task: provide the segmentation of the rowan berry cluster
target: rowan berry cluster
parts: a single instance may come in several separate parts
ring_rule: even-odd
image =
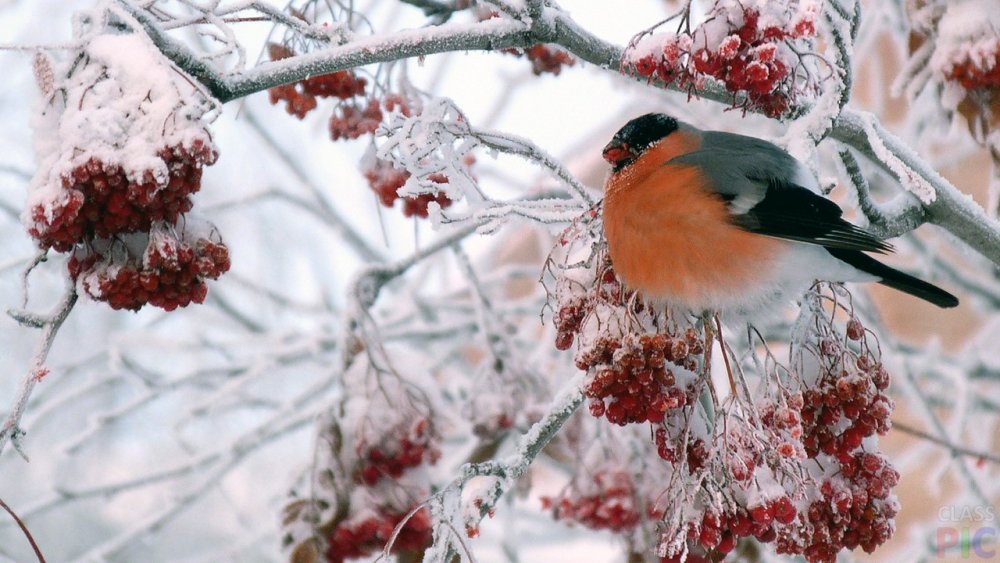
[[[156,155],[167,171],[166,177],[157,178],[157,171],[152,169],[128,175],[119,163],[101,161],[96,155],[75,166],[61,177],[61,193],[54,198],[37,203],[30,208],[29,234],[43,247],[65,252],[87,240],[149,230],[154,221],[176,222],[180,216],[193,208],[190,196],[201,188],[202,166],[212,165],[219,155],[206,137],[193,139],[189,144],[163,148]]]
[[[1000,39],[994,37],[979,40],[975,44],[955,55],[943,69],[943,73],[946,79],[958,83],[967,90],[994,90],[1000,88]]]
[[[191,196],[200,190],[203,168],[216,162],[218,153],[202,120],[205,102],[164,58],[147,40],[135,35],[108,35],[91,40],[76,62],[61,70],[58,77],[48,62],[43,65],[45,88],[59,87],[66,95],[51,99],[39,119],[37,135],[45,147],[23,218],[27,230],[41,248],[73,253],[67,264],[71,278],[79,282],[86,294],[117,309],[137,310],[147,303],[169,310],[204,301],[207,291],[205,279],[216,279],[230,267],[229,253],[214,227],[184,216],[193,208]],[[140,72],[130,57],[141,56],[151,63]]]
[[[630,476],[625,470],[602,468],[593,474],[588,484],[573,483],[557,497],[542,496],[541,501],[544,509],[552,510],[554,519],[578,523],[595,530],[610,530],[614,532],[623,532],[635,528],[643,516],[643,510],[637,506],[637,492]]]
[[[835,561],[840,550],[844,548],[851,550],[860,547],[869,554],[891,537],[894,531],[893,519],[899,509],[897,501],[891,495],[891,489],[898,483],[899,475],[884,456],[870,452],[857,452],[848,463],[841,464],[841,474],[824,480],[820,488],[821,497],[810,503],[802,519],[804,534],[789,533],[779,536],[776,546],[779,553],[802,554],[809,561]]]
[[[696,329],[688,328],[683,334],[674,334],[667,330],[633,331],[614,323],[600,323],[601,310],[621,306],[633,296],[625,292],[610,265],[605,265],[603,272],[585,293],[569,290],[564,291],[554,318],[556,329],[556,348],[567,349],[579,338],[576,356],[576,367],[588,373],[583,389],[591,414],[619,425],[648,422],[661,423],[670,411],[684,407],[691,399],[688,387],[689,373],[697,369],[704,350],[702,338]],[[637,303],[634,308],[642,312],[646,306]],[[680,369],[684,374],[679,385],[677,373]],[[600,326],[593,332],[590,325]]]
[[[737,507],[725,512],[706,510],[699,521],[693,521],[688,524],[687,533],[689,550],[696,556],[701,555],[710,560],[719,560],[731,552],[740,538],[753,538],[762,543],[774,542],[783,527],[792,523],[797,519],[798,512],[789,496],[780,496],[747,508]],[[680,556],[673,556],[663,559],[667,561],[680,561]]]
[[[420,504],[431,495],[430,472],[425,469],[439,460],[439,439],[426,404],[417,404],[409,383],[396,380],[392,383],[372,379],[389,375],[372,369],[362,354],[343,375],[342,383],[346,389],[370,389],[369,393],[345,393],[346,399],[335,412],[329,413],[321,419],[320,433],[308,498],[296,499],[285,507],[285,530],[284,545],[293,551],[289,559],[298,560],[297,553],[310,552],[312,559],[335,562],[371,556],[385,549],[407,560],[425,549],[432,540],[432,514]]]
[[[271,88],[268,95],[272,105],[285,101],[285,108],[288,113],[302,119],[310,112],[318,107],[318,98],[336,98],[338,102],[327,123],[331,140],[354,139],[373,134],[383,122],[386,112],[398,112],[408,117],[413,110],[412,102],[400,94],[387,94],[380,100],[374,97],[365,98],[367,80],[347,69],[331,73],[309,77],[300,81]],[[276,61],[294,56],[295,52],[288,46],[272,42],[268,47],[270,59]]]
[[[625,63],[638,75],[670,84],[675,82],[682,87],[701,88],[706,78],[718,79],[734,96],[734,101],[745,109],[759,111],[774,118],[785,113],[796,96],[815,87],[805,79],[799,79],[793,71],[802,62],[788,44],[806,42],[815,37],[818,7],[815,3],[803,1],[779,7],[748,7],[740,2],[717,2],[703,24],[690,33],[656,35],[634,40]],[[770,13],[776,9],[782,13]]]
[[[441,454],[435,443],[435,438],[427,418],[420,418],[408,425],[404,422],[382,437],[377,444],[361,442],[356,445],[359,460],[355,472],[355,481],[374,487],[382,478],[399,478],[405,470],[427,463],[435,464]]]
[[[674,372],[666,367],[665,362],[694,362],[697,348],[684,338],[674,338],[664,334],[652,333],[639,336],[627,335],[621,340],[600,339],[580,356],[577,367],[583,367],[591,374],[583,388],[585,396],[589,397],[589,411],[596,417],[605,416],[609,422],[621,425],[631,423],[662,422],[669,411],[687,405],[688,397],[684,390],[678,386]]]
[[[269,100],[273,106],[284,100],[286,112],[301,119],[318,106],[317,98],[337,98],[347,100],[364,95],[367,82],[364,78],[358,77],[351,71],[343,70],[322,75],[312,76],[300,81],[275,87],[269,89]],[[276,61],[292,57],[296,53],[286,45],[275,43],[269,43],[268,50],[270,60]]]
[[[380,511],[358,522],[348,521],[341,521],[329,535],[325,561],[329,563],[341,563],[348,559],[362,558],[382,550],[392,537],[396,527],[406,519],[409,512]],[[419,551],[424,549],[430,543],[432,536],[432,520],[428,508],[421,508],[412,514],[401,526],[389,552],[393,553]]]
[[[390,208],[394,207],[396,200],[402,200],[402,210],[405,217],[414,217],[427,218],[429,214],[429,206],[433,201],[443,209],[448,207],[454,202],[443,192],[421,194],[416,196],[400,196],[397,191],[404,186],[410,177],[410,173],[395,167],[391,162],[381,159],[375,159],[363,172],[369,186],[384,206]],[[442,174],[431,174],[427,179],[431,182],[437,184],[445,184],[449,180]]]
[[[519,57],[524,56],[531,62],[533,74],[537,76],[547,73],[558,76],[564,67],[574,66],[576,63],[576,59],[566,51],[552,45],[544,44],[539,43],[523,50],[515,49],[504,49],[503,52],[514,55]]]
[[[533,74],[537,76],[547,73],[558,76],[564,67],[574,66],[577,60],[566,51],[554,45],[539,43],[525,49],[503,49],[501,52],[519,57],[524,56],[531,62]],[[476,17],[481,21],[502,17],[500,13],[485,5],[481,5],[476,8]]]
[[[804,403],[801,413],[803,432],[802,444],[810,458],[822,453],[837,459],[849,459],[862,444],[864,439],[875,434],[886,435],[891,425],[891,415],[894,405],[893,400],[884,394],[889,384],[888,372],[869,350],[858,354],[853,352],[844,341],[828,335],[819,342],[819,355],[825,362],[819,378],[814,385],[803,393]],[[849,340],[858,341],[864,338],[864,328],[856,318],[847,323],[846,335]]]
[[[332,140],[349,139],[356,139],[366,135],[372,134],[377,130],[383,119],[383,112],[379,101],[373,98],[366,101],[364,107],[353,102],[339,104],[330,119],[328,126]]]
[[[117,240],[98,253],[94,244],[78,248],[70,258],[67,265],[71,278],[75,281],[79,280],[84,291],[93,299],[106,302],[114,309],[138,310],[147,303],[168,311],[191,304],[204,302],[207,294],[206,279],[216,279],[231,268],[228,248],[220,241],[183,233],[178,235],[174,229],[158,224],[147,237],[149,242],[140,241],[139,246],[145,245],[145,252],[140,256],[133,255],[129,244],[140,238],[147,238],[145,234],[129,237],[128,241]]]
[[[774,446],[774,451],[784,458],[791,460],[803,460],[808,456],[802,442],[804,433],[802,421],[802,414],[805,402],[801,393],[796,393],[786,397],[784,404],[765,403],[760,410],[761,422],[770,435],[771,441]],[[732,471],[734,478],[742,480],[739,471]],[[748,463],[747,468],[752,475],[753,465]]]

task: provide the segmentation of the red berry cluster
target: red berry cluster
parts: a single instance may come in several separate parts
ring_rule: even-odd
[[[555,519],[576,522],[595,530],[607,529],[616,532],[631,530],[640,522],[640,510],[636,505],[636,492],[632,480],[626,471],[618,469],[602,469],[594,473],[588,488],[574,484],[555,498],[545,496],[541,498],[543,509],[552,510]]]
[[[429,213],[429,204],[435,201],[442,209],[448,207],[454,202],[442,192],[421,194],[417,196],[399,196],[398,191],[406,182],[410,176],[409,172],[394,167],[391,162],[381,159],[376,159],[363,173],[370,187],[384,206],[389,208],[393,207],[397,199],[402,200],[403,204],[402,208],[404,216],[427,218]],[[442,174],[432,174],[427,179],[438,184],[445,184],[449,180]]]
[[[185,216],[192,208],[192,195],[200,190],[204,166],[214,164],[219,156],[203,120],[206,112],[199,95],[191,95],[189,86],[166,65],[151,58],[149,72],[134,74],[121,50],[152,48],[144,43],[134,43],[126,36],[102,36],[89,45],[99,52],[81,51],[74,68],[58,78],[65,104],[50,103],[42,114],[54,122],[74,124],[71,136],[58,127],[38,130],[51,150],[45,153],[23,219],[27,230],[41,248],[73,253],[67,264],[71,278],[92,298],[109,303],[115,309],[137,310],[148,302],[168,310],[204,301],[207,290],[204,279],[215,279],[230,267],[228,251],[214,231]],[[162,240],[183,253],[182,259],[160,264],[148,261]]]
[[[152,169],[138,175],[127,174],[120,165],[92,157],[62,176],[62,191],[55,201],[35,204],[30,211],[31,222],[27,231],[43,247],[65,252],[82,242],[96,237],[105,238],[120,234],[148,230],[155,221],[176,222],[179,216],[192,208],[191,195],[200,189],[203,166],[214,164],[219,154],[206,139],[196,138],[189,144],[163,148],[158,155],[166,165],[168,173],[166,178],[157,180]]]
[[[678,449],[684,449],[686,453],[686,462],[689,473],[695,473],[705,467],[709,458],[709,452],[704,440],[697,438],[689,441],[683,448],[677,445],[680,440],[681,436],[672,435],[665,426],[661,426],[654,432],[654,441],[657,448],[657,453],[659,457],[672,464],[679,462],[682,458],[678,454]]]
[[[339,105],[329,120],[329,129],[332,140],[347,139],[356,139],[365,135],[374,133],[382,122],[383,114],[379,101],[371,97],[364,107],[353,103],[344,103]]]
[[[631,423],[662,422],[669,411],[683,407],[691,400],[685,387],[679,386],[674,371],[668,369],[666,361],[690,371],[697,370],[704,348],[700,333],[689,327],[683,335],[676,336],[665,331],[643,332],[604,322],[600,333],[581,341],[576,356],[576,367],[588,373],[583,389],[591,414],[596,417],[606,417],[609,422],[620,425]],[[613,269],[606,265],[586,293],[571,293],[560,297],[560,305],[554,316],[556,331],[555,346],[562,350],[568,349],[584,330],[589,318],[601,307],[624,308],[623,302],[632,296],[622,286]],[[635,312],[645,311],[645,305],[635,304]]]
[[[884,392],[889,384],[889,375],[883,366],[869,353],[856,355],[847,350],[838,339],[827,337],[819,343],[822,358],[833,360],[825,368],[816,384],[803,394],[804,402],[801,414],[803,431],[802,443],[810,458],[822,453],[841,460],[848,459],[861,446],[864,439],[876,433],[883,435],[889,431],[894,403]],[[860,340],[865,333],[858,320],[852,318],[847,327],[847,336],[853,340]]]
[[[421,465],[426,459],[429,464],[435,464],[442,452],[435,446],[434,437],[427,418],[420,418],[407,428],[403,424],[381,438],[378,444],[362,443],[357,444],[359,461],[354,474],[355,481],[372,487],[384,477],[399,478],[405,470]]]
[[[820,488],[821,497],[810,504],[803,520],[804,525],[798,534],[791,532],[779,537],[776,546],[779,553],[802,554],[811,563],[836,561],[838,552],[844,548],[852,550],[859,546],[869,554],[892,536],[894,529],[893,518],[898,511],[898,503],[890,497],[892,488],[898,483],[899,474],[883,456],[868,452],[859,452],[841,466],[841,475],[825,479]]]
[[[357,522],[340,522],[327,537],[328,545],[326,556],[327,563],[341,563],[348,559],[362,558],[382,550],[393,534],[394,530],[406,517],[408,512],[379,511],[378,514]],[[428,508],[420,508],[402,526],[391,547],[391,553],[421,551],[430,544],[432,537],[432,520]]]
[[[797,520],[799,513],[789,496],[783,495],[755,505],[749,508],[737,507],[721,513],[711,510],[706,510],[700,519],[689,523],[687,527],[687,538],[688,562],[694,555],[694,560],[717,561],[724,559],[735,547],[739,539],[752,537],[761,543],[770,543],[779,538],[784,528]],[[662,558],[664,562],[681,562],[681,552]]]
[[[684,362],[695,349],[685,338],[672,338],[667,335],[653,333],[640,336],[628,335],[621,340],[601,338],[582,355],[579,364],[591,374],[583,388],[585,396],[590,397],[589,407],[591,414],[596,417],[605,416],[609,422],[620,425],[648,422],[658,423],[663,421],[669,410],[681,408],[687,403],[686,392],[677,386],[674,373],[666,368],[665,361]]]
[[[273,106],[285,100],[287,112],[301,119],[318,106],[317,98],[326,97],[333,97],[345,100],[365,94],[366,79],[357,77],[352,71],[342,70],[322,75],[312,76],[300,81],[275,87],[269,89],[269,100]],[[270,60],[275,61],[284,59],[294,56],[294,51],[285,45],[270,42],[268,49]]]
[[[745,8],[734,14],[721,11],[709,19],[713,27],[722,18],[729,23],[730,33],[716,45],[708,44],[705,38],[707,33],[699,29],[690,34],[672,35],[666,38],[658,51],[646,52],[631,58],[630,64],[638,76],[658,79],[668,84],[676,81],[679,85],[699,87],[706,76],[720,80],[731,93],[746,96],[741,104],[744,109],[758,110],[771,117],[779,116],[787,111],[793,98],[798,92],[790,64],[780,56],[781,43],[812,37],[816,34],[814,21],[809,18],[794,18],[785,26],[771,25],[761,26],[759,11]]]
[[[802,439],[804,431],[802,424],[802,412],[804,405],[804,399],[800,392],[789,396],[784,405],[766,404],[760,410],[762,424],[770,432],[775,451],[784,459],[805,459],[807,455],[802,444]],[[750,472],[754,470],[751,465]],[[734,478],[739,478],[734,474]]]
[[[68,262],[68,270],[73,280],[81,279],[83,290],[95,300],[107,302],[113,309],[137,310],[148,303],[168,311],[194,303],[203,303],[207,294],[205,279],[216,279],[230,268],[229,249],[222,243],[199,237],[191,243],[183,237],[179,238],[169,229],[153,229],[143,257],[132,256],[126,244],[122,244],[100,254],[87,247],[77,250]]]
[[[609,262],[604,265],[603,272],[594,281],[593,285],[585,295],[571,292],[567,295],[561,295],[559,300],[560,306],[553,319],[557,334],[555,341],[556,348],[560,350],[566,350],[571,347],[576,337],[583,329],[584,321],[591,315],[596,308],[603,304],[617,307],[621,305],[625,297],[632,296],[625,292]],[[584,370],[593,362],[578,362],[579,369]],[[568,240],[561,243],[567,244]]]
[[[558,76],[564,66],[574,66],[576,61],[568,52],[564,50],[551,45],[543,44],[536,44],[524,50],[514,49],[504,49],[503,52],[517,56],[525,56],[532,63],[532,71],[534,75],[539,76],[544,73],[548,73]]]
[[[943,71],[946,79],[957,82],[967,90],[983,89],[987,90],[1000,88],[1000,39],[995,39],[996,43],[994,56],[990,59],[985,61],[973,59],[972,53],[965,51]]]

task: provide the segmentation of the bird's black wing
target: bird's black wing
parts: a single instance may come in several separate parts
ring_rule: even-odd
[[[711,181],[711,187],[719,197],[727,202],[734,223],[747,231],[769,236],[847,250],[878,252],[890,252],[892,246],[863,229],[849,223],[842,218],[842,211],[838,205],[815,192],[796,183],[799,176],[806,176],[806,172],[798,173],[803,166],[786,152],[775,145],[761,139],[721,132],[706,132],[703,136],[703,149],[675,157],[670,163],[697,166]]]
[[[842,210],[836,203],[803,187],[771,178],[766,180],[767,187],[763,198],[747,211],[732,215],[732,222],[747,231],[773,237],[809,243],[835,249],[866,251],[883,253],[892,251],[892,246],[861,228],[849,223],[842,218]],[[725,199],[727,195],[719,194]]]

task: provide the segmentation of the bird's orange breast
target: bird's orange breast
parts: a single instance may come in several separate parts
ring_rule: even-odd
[[[723,307],[728,302],[739,302],[741,292],[767,283],[773,276],[772,268],[784,248],[785,242],[745,232],[731,223],[725,203],[709,189],[706,177],[694,166],[665,164],[662,152],[658,155],[646,154],[632,165],[609,178],[604,203],[604,224],[613,266],[625,285],[652,299],[663,299],[697,309]]]

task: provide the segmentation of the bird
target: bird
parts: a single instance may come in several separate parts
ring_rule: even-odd
[[[821,194],[818,183],[809,168],[775,144],[760,138],[720,131],[704,131],[663,113],[649,113],[632,119],[616,132],[601,154],[612,167],[604,186],[603,225],[612,267],[624,286],[649,300],[687,308],[695,312],[714,311],[746,315],[798,297],[816,282],[876,282],[945,308],[958,306],[958,299],[947,291],[882,263],[869,254],[888,254],[894,248],[867,230],[845,221],[841,207]]]

